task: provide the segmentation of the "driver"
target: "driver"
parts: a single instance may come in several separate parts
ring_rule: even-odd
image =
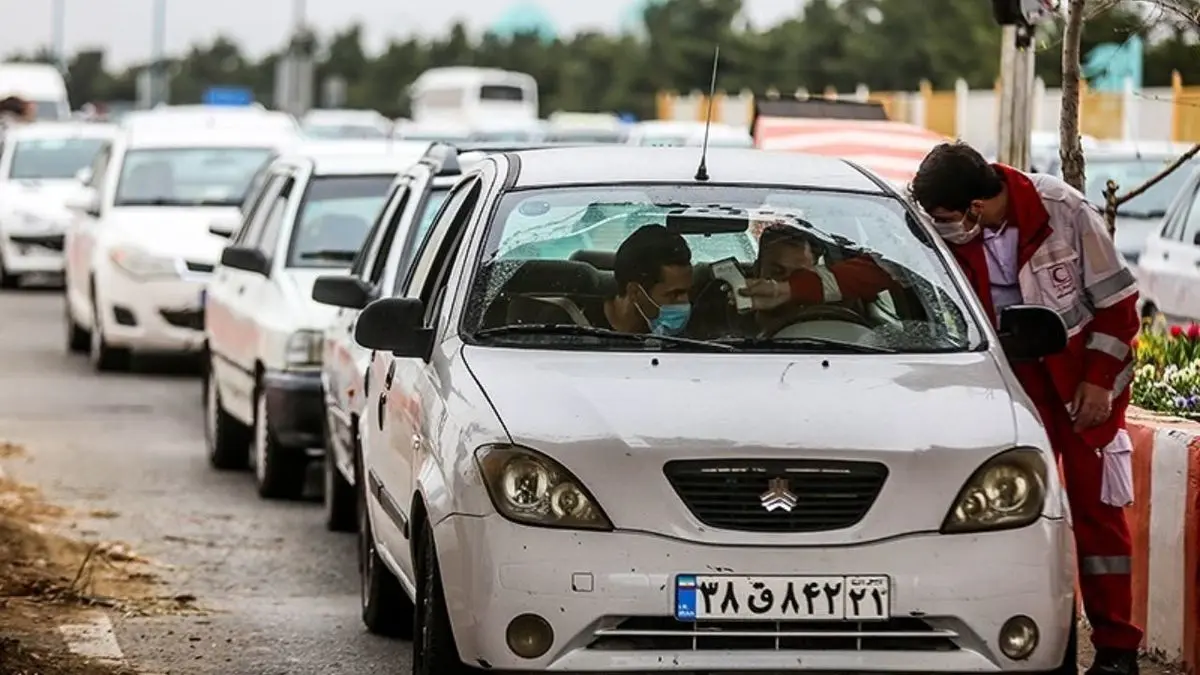
[[[651,333],[665,335],[678,335],[686,328],[691,312],[690,294],[693,278],[691,251],[683,237],[658,224],[649,224],[641,227],[628,236],[616,251],[613,267],[617,290],[616,296],[583,308],[584,315],[593,326],[631,333]]]
[[[780,222],[767,227],[760,236],[759,259],[755,266],[760,278],[747,280],[747,286],[739,292],[751,298],[759,317],[771,317],[774,310],[793,311],[788,304],[805,305],[844,303],[852,301],[872,302],[880,292],[899,288],[899,283],[869,256],[862,255],[825,265],[819,263],[824,253],[824,246],[801,229]]]

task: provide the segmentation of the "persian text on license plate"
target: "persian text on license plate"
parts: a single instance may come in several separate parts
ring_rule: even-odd
[[[718,620],[829,621],[878,621],[890,618],[890,584],[888,576],[815,576],[795,577],[787,576],[678,575],[675,587],[675,616],[682,621]]]

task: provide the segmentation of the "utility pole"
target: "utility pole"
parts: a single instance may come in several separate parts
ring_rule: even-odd
[[[67,72],[67,60],[65,42],[65,0],[54,0],[52,11],[52,47],[54,52],[58,67],[64,74]]]
[[[1045,0],[992,0],[994,18],[1002,27],[1002,44],[1000,70],[1000,100],[998,134],[998,161],[1024,171],[1030,170],[1030,138],[1033,127],[1033,94],[1035,86],[1035,53],[1033,45],[1036,24],[1049,18],[1052,12],[1050,4]]]
[[[169,87],[168,80],[169,76],[166,66],[165,45],[166,23],[166,0],[155,0],[153,15],[152,34],[152,59],[150,83],[151,93],[150,97],[151,106],[167,102]]]

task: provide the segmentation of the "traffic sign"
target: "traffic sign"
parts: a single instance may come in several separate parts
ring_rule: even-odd
[[[242,87],[211,87],[205,91],[202,100],[206,105],[231,106],[247,106],[253,103],[255,99],[252,89]]]

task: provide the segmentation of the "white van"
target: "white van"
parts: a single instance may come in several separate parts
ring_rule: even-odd
[[[538,119],[539,107],[537,82],[530,74],[494,69],[467,67],[447,67],[426,70],[410,86],[412,121],[416,123],[460,123],[474,126],[482,122],[495,126],[521,122],[534,122]]]
[[[35,63],[5,63],[0,64],[0,99],[10,96],[17,96],[36,104],[36,116],[39,121],[56,121],[70,119],[70,107],[65,79],[54,65]]]

